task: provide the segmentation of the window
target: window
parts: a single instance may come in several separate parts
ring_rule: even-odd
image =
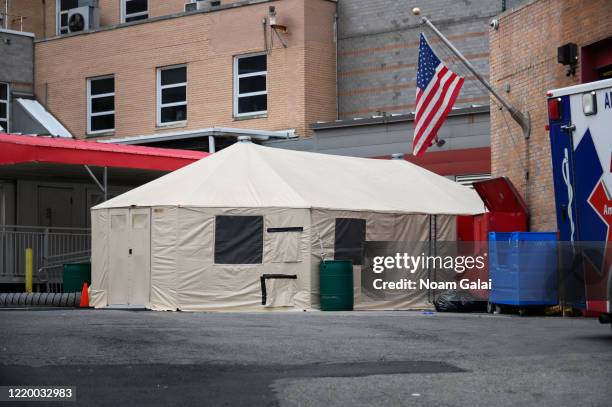
[[[66,34],[69,32],[68,27],[68,10],[79,7],[78,0],[56,0],[56,20],[57,34]]]
[[[6,83],[0,83],[0,126],[5,133],[9,131],[8,125],[9,115],[9,85]]]
[[[122,0],[122,18],[123,22],[129,22],[139,20],[148,19],[148,0]]]
[[[214,260],[215,264],[261,264],[263,255],[263,216],[217,216],[215,219],[215,245]]]
[[[366,238],[366,219],[341,218],[337,218],[335,225],[335,239],[334,258],[337,260],[352,260],[353,265],[362,265],[362,253]]]
[[[87,94],[88,98],[87,111],[88,118],[87,129],[88,134],[93,134],[114,131],[115,121],[115,95],[114,76],[103,76],[105,77],[90,78],[87,82]]]
[[[158,68],[157,73],[157,125],[160,126],[185,121],[187,120],[187,101],[186,97],[187,83],[187,68],[184,66],[175,66],[162,68]]]
[[[234,65],[234,116],[238,117],[265,114],[267,113],[267,58],[266,54],[259,54],[255,55],[239,56],[235,58]]]

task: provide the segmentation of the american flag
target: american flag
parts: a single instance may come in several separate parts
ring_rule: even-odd
[[[438,131],[454,104],[464,81],[464,79],[447,68],[436,55],[427,42],[425,35],[421,32],[417,76],[416,107],[414,124],[413,153],[416,157],[423,155],[436,136]]]

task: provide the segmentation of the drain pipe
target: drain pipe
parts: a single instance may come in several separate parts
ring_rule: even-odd
[[[338,44],[339,40],[338,35],[339,30],[338,29],[338,14],[336,11],[334,18],[334,29],[335,51],[335,75],[336,111],[336,120],[340,119],[339,104],[339,95],[338,72]],[[335,6],[338,7],[338,5]]]

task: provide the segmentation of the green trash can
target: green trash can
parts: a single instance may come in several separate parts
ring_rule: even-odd
[[[348,260],[325,260],[320,263],[320,298],[321,310],[326,311],[353,311],[353,272],[352,261]]]
[[[63,269],[63,290],[65,293],[80,292],[82,291],[83,285],[86,281],[91,286],[91,262],[84,262],[82,263],[78,263],[64,264]]]

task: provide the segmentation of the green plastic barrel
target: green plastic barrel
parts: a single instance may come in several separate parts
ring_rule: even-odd
[[[77,292],[81,292],[84,284],[86,281],[90,286],[91,282],[91,262],[84,262],[82,263],[78,263],[64,264],[63,269],[63,291],[66,293]]]
[[[327,260],[320,263],[320,298],[321,310],[326,311],[353,311],[353,272],[352,261],[348,260]]]

